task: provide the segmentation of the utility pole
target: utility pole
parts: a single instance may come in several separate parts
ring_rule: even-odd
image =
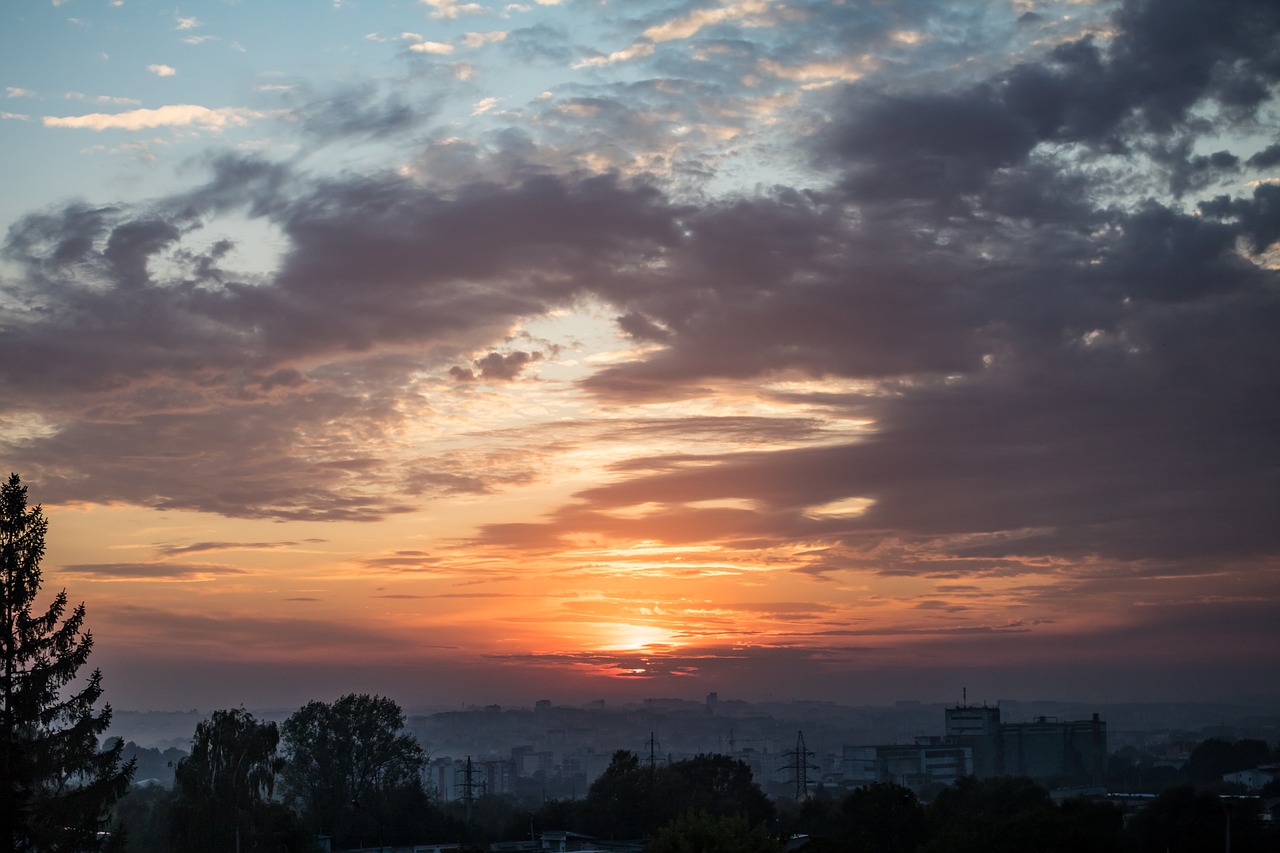
[[[472,820],[472,809],[477,788],[481,788],[483,784],[476,781],[474,767],[471,758],[468,754],[462,771],[463,779],[461,787],[462,798],[466,805],[466,820],[469,824]]]
[[[657,781],[656,768],[657,756],[656,752],[658,745],[654,734],[651,730],[650,737],[646,743],[649,748],[649,755],[648,759],[649,771],[648,817],[651,824],[655,821],[657,806]]]
[[[798,803],[807,798],[809,789],[809,771],[819,769],[809,760],[815,754],[806,748],[802,730],[798,732],[795,750],[786,751],[783,754],[791,759],[789,766],[792,772],[795,786],[795,798]]]

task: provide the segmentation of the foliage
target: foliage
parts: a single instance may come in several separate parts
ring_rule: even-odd
[[[132,786],[127,794],[117,802],[114,811],[114,824],[123,832],[126,853],[163,853],[170,850],[171,827],[170,817],[176,798],[175,792],[160,785]]]
[[[186,750],[170,747],[164,749],[143,747],[130,740],[125,743],[122,757],[135,763],[134,786],[160,785],[166,788],[172,788],[174,784],[175,767],[190,754]]]
[[[1134,816],[1129,827],[1130,848],[1141,853],[1177,853],[1212,849],[1222,845],[1225,835],[1225,817],[1219,798],[1211,793],[1196,791],[1192,786],[1180,786],[1164,790],[1151,804]]]
[[[179,762],[175,774],[177,797],[171,816],[173,847],[185,851],[209,851],[269,849],[303,849],[302,837],[289,811],[271,799],[277,777],[285,760],[278,754],[279,732],[275,722],[260,722],[243,709],[217,711],[196,726],[191,756]]]
[[[1203,741],[1193,749],[1183,770],[1188,782],[1194,785],[1220,785],[1225,774],[1253,768],[1268,762],[1270,758],[1270,750],[1265,741],[1247,739],[1231,741],[1216,738]]]
[[[704,811],[691,811],[679,817],[659,831],[654,840],[646,846],[647,853],[782,853],[784,846],[760,827],[752,828],[745,817],[740,815],[714,816]]]
[[[923,838],[921,806],[911,789],[890,782],[856,789],[839,802],[836,811],[837,833],[847,841],[841,849],[861,853],[906,853],[914,850]]]
[[[1177,786],[1162,792],[1145,808],[1133,816],[1126,829],[1127,845],[1125,849],[1140,853],[1191,853],[1195,851],[1221,849],[1226,845],[1228,825],[1230,829],[1230,849],[1239,853],[1271,853],[1280,848],[1280,832],[1264,824],[1260,818],[1260,801],[1252,798],[1231,798],[1225,800],[1210,792],[1189,786]]]
[[[700,755],[694,758],[676,762],[668,769],[684,783],[679,788],[684,808],[703,811],[713,816],[743,816],[752,827],[760,826],[773,818],[774,808],[768,798],[753,780],[750,768],[745,762],[723,755]]]
[[[40,507],[27,507],[27,491],[15,473],[0,489],[0,761],[3,789],[0,799],[0,850],[69,851],[96,847],[111,806],[126,792],[134,765],[120,763],[121,742],[100,750],[98,740],[111,721],[109,704],[95,715],[94,707],[103,693],[101,672],[95,669],[80,689],[64,697],[62,691],[75,680],[93,648],[92,634],[84,628],[85,608],[82,603],[67,613],[67,595],[61,590],[44,614],[31,613],[42,580],[40,562],[44,554],[47,523]]]
[[[421,780],[427,757],[413,736],[402,732],[405,717],[394,700],[377,696],[349,694],[330,704],[314,701],[295,712],[283,725],[282,734],[287,761],[283,776],[287,801],[296,806],[306,824],[316,832],[331,836],[336,847],[369,841],[394,843],[399,836],[416,831],[401,820],[405,811],[418,815],[431,807]],[[390,810],[392,798],[400,800],[400,809]]]
[[[1180,776],[1178,770],[1166,764],[1158,764],[1154,756],[1130,746],[1125,746],[1113,753],[1108,760],[1107,783],[1109,790],[1117,792],[1154,794],[1179,783]]]
[[[766,823],[774,814],[772,805],[753,780],[749,766],[743,762],[723,755],[701,755],[663,767],[645,767],[631,751],[620,750],[615,753],[608,768],[592,785],[587,795],[585,830],[593,834],[617,838],[643,838],[690,810],[705,812],[713,817],[741,816],[753,827]]]
[[[638,757],[630,751],[618,750],[614,754],[608,767],[592,784],[588,790],[584,812],[585,822],[581,827],[574,827],[602,837],[619,838],[640,838],[645,836],[655,824],[656,788],[659,780],[655,772],[640,767]]]

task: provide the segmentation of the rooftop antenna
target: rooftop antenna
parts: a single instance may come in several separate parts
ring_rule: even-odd
[[[967,707],[967,687],[962,687],[962,707]]]

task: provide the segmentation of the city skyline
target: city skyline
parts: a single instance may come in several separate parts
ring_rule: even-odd
[[[0,426],[0,457],[50,517],[43,592],[85,601],[108,699],[118,708],[286,707],[357,691],[393,696],[403,707],[720,696],[841,701],[1051,699],[1131,701],[1280,696],[1280,213],[1280,8],[1262,2],[774,2],[218,2],[55,0],[6,9],[0,40]]]

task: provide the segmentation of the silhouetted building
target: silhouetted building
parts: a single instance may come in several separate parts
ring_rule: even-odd
[[[962,705],[945,709],[945,737],[949,742],[970,748],[972,752],[972,774],[979,778],[987,778],[1003,774],[1000,712],[998,707],[990,707],[985,705],[979,706]]]
[[[960,778],[972,774],[972,751],[969,747],[946,743],[938,738],[929,738],[911,745],[844,746],[842,763],[843,777],[845,784],[861,785],[890,782],[919,790],[930,783],[953,784]]]
[[[1055,718],[1039,717],[1028,723],[1002,723],[998,707],[969,707],[964,705],[946,709],[946,738],[952,743],[973,749],[974,775],[980,778],[1003,775],[1027,776],[1038,781],[1085,784],[1100,784],[1104,781],[1107,748],[1106,739],[1106,723],[1095,713],[1090,720],[1062,722]]]
[[[1083,783],[1102,784],[1105,776],[1106,736],[1105,722],[1095,713],[1091,720],[1061,722],[1053,718],[1039,717],[1029,723],[1001,725],[1001,736],[1005,775],[1020,775],[1039,780],[1069,781]]]

